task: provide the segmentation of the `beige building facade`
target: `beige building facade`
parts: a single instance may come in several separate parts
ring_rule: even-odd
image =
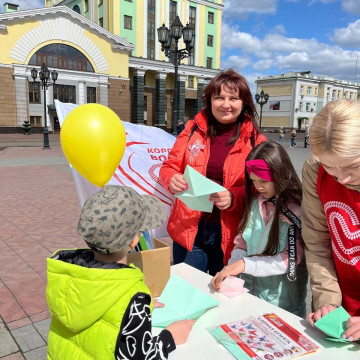
[[[293,72],[277,75],[258,78],[256,81],[257,87],[257,93],[263,91],[269,95],[269,101],[263,106],[262,117],[262,127],[269,128],[277,128],[281,127],[289,128],[304,129],[306,124],[311,124],[313,118],[328,102],[345,98],[349,99],[358,100],[359,96],[360,84],[354,82],[339,80],[329,76],[323,76],[311,75],[309,70],[305,72]]]

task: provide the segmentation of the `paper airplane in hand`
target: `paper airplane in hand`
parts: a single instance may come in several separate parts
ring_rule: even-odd
[[[188,189],[182,192],[175,195],[175,196],[187,205],[189,209],[194,210],[205,212],[212,212],[213,207],[214,203],[210,201],[210,195],[214,193],[227,190],[227,189],[211,180],[208,179],[197,171],[188,165],[187,164],[184,174],[184,179],[188,184]]]

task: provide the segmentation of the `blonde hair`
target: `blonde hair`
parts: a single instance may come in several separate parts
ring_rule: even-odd
[[[312,152],[316,155],[327,152],[343,157],[351,157],[360,155],[360,103],[347,99],[336,101],[330,102],[316,115],[310,128],[310,144]]]

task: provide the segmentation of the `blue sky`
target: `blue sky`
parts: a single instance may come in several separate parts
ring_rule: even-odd
[[[360,83],[360,0],[223,0],[223,13],[221,59],[221,68],[234,68],[246,77],[253,91],[255,90],[255,80],[260,76],[275,75],[293,71],[310,71],[315,75],[328,75],[343,80],[355,81],[355,72]],[[21,10],[44,7],[44,0],[21,1],[14,0],[8,2],[19,4]],[[356,68],[358,53],[359,57],[357,69]],[[0,13],[4,6],[0,5]]]
[[[221,68],[233,67],[246,77],[250,85],[254,90],[254,82],[258,76],[276,75],[292,71],[310,71],[315,75],[327,75],[343,80],[354,81],[357,72],[357,81],[360,82],[360,0],[224,0],[222,35]],[[359,53],[358,67],[356,71],[357,57]]]

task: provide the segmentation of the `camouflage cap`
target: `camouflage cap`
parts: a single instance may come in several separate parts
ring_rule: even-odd
[[[125,186],[111,185],[107,185],[99,191],[88,198],[82,208],[77,230],[78,234],[82,236],[90,248],[101,253],[107,254],[118,252],[133,241],[138,232],[149,230],[159,227],[165,220],[165,210],[160,200],[153,196],[149,195],[144,195],[140,196],[134,189]]]

